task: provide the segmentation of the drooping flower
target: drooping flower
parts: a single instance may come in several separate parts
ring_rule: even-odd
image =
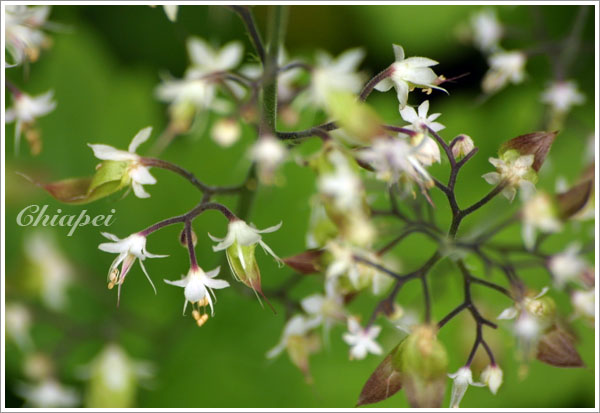
[[[365,54],[363,49],[357,48],[347,50],[336,58],[331,56],[325,52],[319,51],[316,56],[316,63],[312,71],[312,79],[310,87],[310,97],[317,105],[326,106],[331,93],[342,92],[358,93],[362,85],[364,76],[356,70],[364,58]]]
[[[408,177],[410,181],[413,181],[423,188],[430,188],[433,184],[433,180],[421,162],[418,158],[418,152],[421,148],[412,146],[406,139],[398,138],[400,139],[378,139],[374,141],[370,148],[361,152],[359,156],[364,161],[371,164],[376,173],[377,178],[390,183],[390,185],[397,182],[403,176]]]
[[[550,257],[548,261],[548,268],[552,274],[555,285],[558,289],[563,289],[568,282],[578,281],[581,274],[583,274],[588,267],[587,263],[580,253],[580,244],[574,243],[570,245],[563,251]]]
[[[143,185],[149,185],[154,184],[158,181],[149,173],[149,168],[142,163],[142,159],[139,155],[135,153],[138,147],[150,137],[152,131],[152,127],[146,127],[138,132],[131,141],[127,151],[117,149],[111,146],[103,144],[88,144],[92,149],[95,155],[98,159],[111,161],[124,162],[128,163],[126,172],[123,178],[130,182],[136,196],[140,198],[147,198],[151,196],[144,190]]]
[[[383,91],[388,91],[392,86],[395,87],[401,111],[406,106],[409,92],[416,88],[429,89],[435,88],[444,91],[446,90],[436,85],[438,77],[430,67],[438,64],[438,61],[423,57],[415,57],[405,58],[404,48],[398,45],[393,45],[395,57],[395,61],[390,67],[391,74],[376,85],[376,90]]]
[[[211,130],[211,136],[214,141],[219,145],[223,147],[229,147],[239,140],[238,139],[241,135],[241,128],[239,123],[235,119],[231,118],[221,118],[214,123]]]
[[[55,242],[46,232],[36,232],[28,235],[25,241],[25,252],[31,263],[33,268],[31,272],[40,286],[40,294],[43,301],[47,306],[57,311],[65,306],[67,297],[66,294],[73,277],[73,270],[68,260],[56,246]]]
[[[22,64],[27,60],[34,63],[38,58],[40,53],[40,49],[48,45],[49,41],[47,37],[41,29],[45,25],[51,9],[50,6],[7,5],[5,9],[5,22],[6,50],[10,55],[12,59],[11,63],[6,62],[6,67],[10,67]]]
[[[256,260],[255,253],[256,246],[260,245],[266,253],[270,254],[278,263],[282,263],[280,259],[266,243],[262,239],[261,233],[270,233],[276,231],[281,227],[282,223],[260,230],[248,225],[245,221],[235,218],[229,222],[227,235],[223,238],[218,238],[208,234],[210,238],[219,244],[213,246],[213,251],[219,251],[226,250],[226,256],[231,270],[235,278],[254,290],[257,293],[263,296],[261,284],[260,271]]]
[[[460,368],[457,372],[452,374],[447,375],[454,380],[452,388],[451,396],[450,407],[454,408],[458,408],[461,401],[468,388],[469,385],[480,387],[486,386],[485,384],[476,382],[473,381],[472,374],[471,370],[469,366],[465,366]]]
[[[489,162],[497,168],[497,172],[486,173],[482,177],[490,184],[497,185],[503,182],[505,186],[502,193],[511,203],[517,193],[517,187],[529,194],[535,193],[535,183],[537,180],[537,175],[533,167],[535,158],[534,155],[525,155],[521,156],[516,150],[508,150],[499,158],[489,158]]]
[[[43,408],[72,407],[77,406],[80,402],[81,398],[75,389],[64,385],[53,378],[49,378],[37,384],[22,384],[17,388],[17,392],[25,401],[26,406],[38,408]]]
[[[593,322],[595,318],[596,307],[595,300],[595,289],[591,289],[586,291],[580,290],[575,290],[571,295],[571,302],[575,311],[575,316],[581,316]]]
[[[285,349],[292,363],[300,369],[304,375],[307,382],[312,380],[310,375],[309,366],[309,356],[320,349],[321,343],[318,335],[312,331],[319,325],[319,320],[315,318],[308,318],[302,315],[295,315],[289,319],[284,328],[282,336],[278,344],[273,348],[267,352],[266,357],[272,359],[279,356]]]
[[[539,230],[545,233],[557,232],[563,227],[558,217],[558,212],[550,196],[542,192],[537,192],[536,194],[527,199],[523,206],[522,213],[523,226],[522,227],[522,236],[526,247],[529,249],[533,248],[536,240],[536,231]]]
[[[184,288],[185,301],[183,310],[184,314],[188,303],[192,303],[195,307],[209,305],[211,309],[211,315],[214,315],[213,299],[211,295],[216,298],[212,289],[222,289],[228,287],[229,283],[226,281],[214,278],[220,273],[220,266],[211,271],[205,273],[199,266],[195,268],[191,268],[185,277],[177,281],[163,280],[168,284]]]
[[[483,52],[488,53],[495,52],[499,47],[499,43],[504,31],[502,26],[498,20],[494,9],[484,9],[474,14],[471,18],[472,36],[475,46]]]
[[[33,342],[30,333],[32,322],[32,317],[30,311],[25,305],[18,303],[7,303],[5,309],[5,326],[6,336],[11,338],[19,347],[23,351],[28,350],[33,347]]]
[[[485,93],[491,94],[497,92],[509,83],[518,84],[522,82],[525,78],[526,55],[520,51],[513,51],[509,52],[503,51],[499,51],[489,57],[488,62],[490,67],[488,71],[485,75],[482,81],[482,88]]]
[[[52,90],[35,97],[22,92],[15,93],[12,107],[7,109],[5,113],[5,119],[6,123],[16,122],[15,131],[15,153],[19,153],[20,139],[23,132],[27,133],[35,130],[35,122],[37,118],[44,116],[53,111],[56,107],[56,103],[53,99],[54,92]],[[36,153],[36,151],[32,149],[32,152]]]
[[[380,345],[375,340],[382,328],[378,326],[373,326],[363,329],[363,328],[355,317],[348,317],[348,332],[343,335],[343,338],[346,343],[350,345],[350,359],[362,360],[370,353],[377,355],[381,355],[383,351]]]
[[[287,158],[287,147],[279,140],[271,135],[261,135],[252,148],[250,154],[252,159],[257,163],[259,179],[265,184],[269,184],[273,183],[277,169],[282,162]]]
[[[455,143],[452,147],[452,153],[455,158],[458,158],[466,156],[468,154],[475,148],[474,143],[471,137],[464,134],[460,134],[454,139]]]
[[[118,254],[109,269],[108,276],[108,288],[111,289],[116,285],[118,286],[118,304],[120,299],[121,287],[124,282],[127,275],[135,261],[138,260],[143,271],[156,294],[156,289],[143,263],[146,258],[159,258],[168,256],[166,255],[158,255],[150,253],[146,250],[146,237],[137,233],[132,234],[122,240],[110,233],[103,232],[102,235],[113,242],[100,244],[98,248],[103,251]],[[119,271],[119,264],[121,267]]]
[[[498,365],[494,364],[490,364],[483,370],[480,377],[483,383],[488,386],[491,392],[495,395],[500,387],[503,381],[503,371]]]
[[[546,90],[541,94],[541,101],[549,105],[555,112],[562,113],[568,112],[572,106],[584,104],[585,96],[578,90],[577,83],[573,80],[568,80],[566,81],[557,81],[549,84]]]

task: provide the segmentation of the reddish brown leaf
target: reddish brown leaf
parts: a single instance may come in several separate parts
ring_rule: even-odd
[[[568,333],[560,328],[555,328],[543,335],[538,344],[538,349],[537,359],[545,363],[558,367],[583,367],[584,365],[574,345],[575,339]]]
[[[317,249],[312,249],[298,254],[290,257],[284,258],[283,261],[284,263],[299,273],[307,275],[320,272],[322,269],[320,264],[320,260],[325,250]]]
[[[397,350],[397,346],[379,365],[371,375],[363,387],[356,406],[361,406],[367,404],[372,404],[387,399],[399,391],[402,387],[401,373],[394,369],[392,363],[393,354]]]
[[[590,197],[592,189],[592,181],[588,180],[574,186],[565,192],[557,195],[557,198],[560,216],[563,219],[567,219],[579,212],[587,203]]]
[[[522,155],[534,154],[534,162],[532,166],[535,171],[539,171],[543,163],[558,132],[559,131],[551,132],[540,131],[519,136],[510,140],[502,145],[501,152],[511,149],[517,150]]]

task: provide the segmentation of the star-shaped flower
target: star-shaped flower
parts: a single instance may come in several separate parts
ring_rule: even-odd
[[[571,79],[567,81],[559,81],[551,83],[541,96],[541,101],[550,105],[554,111],[561,113],[565,113],[569,111],[572,106],[584,104],[585,96],[578,90],[577,83]]]
[[[49,91],[41,95],[34,97],[22,92],[15,93],[12,107],[7,109],[5,113],[5,119],[6,123],[16,122],[15,131],[15,152],[18,153],[19,149],[20,140],[22,132],[34,127],[36,119],[46,115],[55,109],[56,103],[53,99],[54,91]]]
[[[489,68],[482,81],[482,88],[485,93],[491,94],[497,92],[509,83],[517,84],[522,82],[525,77],[525,73],[526,55],[519,51],[513,51],[509,52],[501,51],[490,56],[488,60]]]
[[[212,295],[214,296],[213,289],[222,289],[230,286],[227,281],[216,279],[214,278],[220,273],[220,266],[211,271],[205,273],[199,266],[195,268],[191,268],[185,277],[177,281],[163,280],[168,284],[184,288],[185,301],[183,310],[184,314],[188,303],[192,303],[194,305],[198,305],[207,302],[211,309],[211,314],[214,315],[214,311]]]
[[[156,184],[156,179],[150,173],[148,167],[141,162],[141,157],[135,153],[138,146],[145,142],[150,136],[152,131],[152,127],[146,127],[138,132],[131,141],[127,151],[117,149],[111,146],[103,144],[88,144],[92,149],[96,157],[101,160],[120,161],[128,162],[127,177],[130,181],[135,195],[140,198],[147,198],[151,196],[144,190],[143,185],[152,184]]]
[[[363,49],[358,48],[347,50],[335,58],[323,51],[318,52],[316,56],[316,64],[312,71],[312,79],[310,87],[310,94],[313,101],[320,105],[326,105],[330,94],[336,92],[347,92],[356,93],[361,89],[363,82],[363,75],[357,71],[358,67],[364,58],[365,54]]]
[[[527,195],[535,193],[535,183],[537,180],[537,175],[533,167],[535,159],[533,155],[519,155],[517,151],[513,150],[509,150],[500,158],[489,158],[489,162],[497,168],[497,172],[486,173],[482,176],[489,184],[496,185],[502,182],[506,185],[502,192],[503,195],[512,202],[516,194],[518,188],[524,191]]]
[[[103,231],[102,235],[113,242],[100,244],[98,248],[103,251],[118,254],[109,269],[108,275],[109,289],[112,289],[116,284],[118,287],[118,303],[120,299],[121,286],[124,282],[127,275],[135,261],[138,260],[143,271],[156,294],[156,289],[142,262],[147,258],[159,258],[168,256],[166,255],[158,255],[150,253],[146,250],[146,237],[137,233],[132,234],[126,238],[120,239],[114,235]],[[121,267],[119,271],[119,264]]]
[[[438,77],[430,67],[438,64],[438,61],[423,57],[415,57],[405,58],[404,50],[401,46],[393,44],[395,57],[395,61],[390,68],[391,72],[390,76],[378,83],[375,88],[380,91],[388,91],[392,86],[395,87],[401,110],[406,106],[409,92],[417,88],[427,89],[434,88],[444,91],[446,90],[436,85]]]
[[[343,335],[344,341],[351,346],[350,353],[350,358],[359,360],[363,359],[370,353],[377,355],[382,354],[383,350],[375,340],[382,328],[378,326],[373,326],[363,329],[357,319],[353,317],[348,317],[348,332]]]
[[[474,382],[472,378],[472,372],[468,366],[463,366],[455,373],[447,375],[454,380],[451,394],[451,398],[450,407],[454,408],[458,408],[459,404],[467,390],[469,385],[480,387],[486,386],[482,383]]]

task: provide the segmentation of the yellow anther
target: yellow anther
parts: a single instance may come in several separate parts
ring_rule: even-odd
[[[209,303],[208,297],[205,296],[203,299],[198,302],[198,305],[204,307],[210,304]]]
[[[198,326],[199,327],[200,327],[205,324],[205,323],[208,319],[209,318],[207,314],[203,314],[199,319],[198,318],[196,322]]]
[[[115,283],[111,281],[111,282],[108,283],[108,289],[110,289],[114,288],[115,284]]]
[[[115,283],[119,273],[119,269],[118,268],[114,268],[111,272],[109,276],[109,278],[110,282],[114,284]]]
[[[193,318],[197,321],[198,320],[202,317],[201,316],[198,310],[193,310],[192,313]]]

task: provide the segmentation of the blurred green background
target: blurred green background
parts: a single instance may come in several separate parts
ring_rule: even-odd
[[[161,70],[180,77],[188,64],[184,40],[196,34],[218,44],[240,38],[247,45],[246,61],[250,61],[251,48],[239,18],[229,10],[216,6],[181,6],[177,23],[169,23],[160,6],[54,6],[50,19],[66,27],[51,34],[54,44],[26,74],[20,69],[6,70],[7,78],[32,95],[55,89],[57,109],[39,121],[45,145],[40,156],[31,157],[24,145],[18,158],[13,155],[13,125],[6,125],[6,300],[28,302],[34,310],[33,338],[38,348],[54,357],[61,380],[83,390],[85,383],[77,379],[76,366],[88,363],[107,341],[117,341],[134,358],[154,361],[158,372],[149,389],[139,388],[137,407],[353,407],[364,382],[381,359],[371,355],[366,360],[349,362],[347,345],[340,339],[345,325],[333,329],[330,346],[310,359],[315,384],[309,385],[284,355],[272,362],[264,354],[278,342],[285,321],[283,310],[277,316],[234,288],[219,291],[215,317],[198,329],[189,316],[181,317],[182,290],[163,284],[162,279],[175,279],[188,270],[188,258],[177,238],[180,228],[167,228],[149,237],[148,250],[171,257],[146,263],[159,291],[156,297],[136,265],[124,286],[120,308],[116,308],[116,292],[106,290],[106,270],[114,258],[96,248],[103,240],[97,228],[86,226],[67,238],[68,228],[48,228],[78,271],[64,314],[44,309],[21,289],[24,235],[32,229],[15,225],[17,212],[30,204],[49,204],[49,213],[78,214],[83,208],[92,216],[116,209],[116,222],[107,230],[121,237],[192,208],[200,197],[185,181],[165,171],[153,171],[159,183],[146,189],[153,195],[149,200],[116,196],[85,206],[63,206],[16,175],[16,171],[42,173],[50,180],[91,174],[96,161],[86,143],[103,143],[125,148],[138,129],[151,125],[154,140],[167,125],[166,107],[153,97]],[[479,177],[492,169],[487,160],[504,140],[541,128],[545,108],[538,99],[551,74],[547,58],[535,55],[527,64],[528,77],[522,85],[510,86],[483,103],[478,103],[480,78],[487,69],[484,57],[470,45],[459,42],[454,32],[479,6],[290,6],[286,46],[290,55],[310,58],[316,48],[336,54],[350,47],[363,46],[368,54],[361,68],[373,75],[393,61],[392,42],[403,45],[408,56],[426,56],[441,62],[434,70],[449,77],[470,73],[448,87],[449,96],[435,92],[431,97],[431,113],[441,112],[447,140],[462,132],[472,136],[481,151],[463,170],[457,194],[463,206],[480,198],[490,187]],[[518,380],[513,336],[502,327],[489,338],[505,372],[504,384],[495,398],[486,388],[470,388],[460,407],[592,407],[594,403],[594,331],[578,320],[573,325],[580,338],[579,350],[587,367],[580,369],[558,369],[534,361],[525,381]],[[574,181],[585,166],[586,141],[594,129],[594,25],[591,11],[584,27],[582,49],[570,72],[588,98],[585,105],[574,108],[541,173],[539,187],[552,191],[558,176]],[[259,188],[250,218],[260,229],[283,220],[282,229],[264,238],[283,257],[303,251],[309,212],[308,200],[315,189],[313,173],[291,162],[285,165],[286,186]],[[205,129],[176,140],[162,156],[193,171],[201,180],[213,184],[236,184],[243,180],[250,162],[244,154],[255,137],[249,127],[240,142],[226,150],[214,144]],[[431,275],[435,319],[440,319],[462,299],[460,275],[449,263],[437,264]],[[537,43],[532,28],[532,6],[495,6],[500,19],[508,28],[509,37],[502,44],[508,49],[529,47]],[[473,330],[471,318],[464,314],[446,326],[439,335],[449,350],[451,372],[462,365],[471,347]],[[207,212],[195,221],[198,260],[206,270],[221,264],[223,255],[214,253],[206,233],[223,236],[227,222],[215,212]],[[21,369],[22,353],[8,340],[6,350],[6,406],[20,406],[22,402],[13,389],[24,379]],[[539,7],[551,40],[568,34],[576,11],[574,6]],[[430,254],[434,245],[416,235],[394,252],[407,270],[418,267]],[[280,286],[292,273],[259,253],[264,289]],[[394,93],[374,93],[369,100],[389,123],[402,124]],[[465,219],[463,232],[510,213],[506,200],[497,198],[484,213]],[[587,223],[549,241],[547,251],[560,251],[571,239],[594,240],[593,223]],[[476,293],[485,314],[492,318],[510,303],[502,297],[479,288]],[[421,288],[408,284],[398,298],[403,307],[421,310]],[[386,352],[396,344],[401,334],[383,319],[380,340]],[[367,318],[377,299],[365,293],[351,305],[353,311]],[[549,285],[548,275],[537,269],[520,274],[531,287]],[[292,291],[299,298],[322,287],[319,277],[309,277]],[[437,193],[432,194],[441,226],[449,222],[445,200]],[[403,392],[374,407],[407,407]],[[567,294],[551,292],[565,315],[571,310]],[[265,26],[266,6],[254,8],[261,29]],[[303,115],[299,129],[323,120]],[[437,177],[445,178],[447,163],[430,169]],[[520,240],[518,227],[505,234],[507,240]],[[222,202],[235,208],[235,197],[220,197]],[[223,278],[231,280],[228,269],[222,268]]]

